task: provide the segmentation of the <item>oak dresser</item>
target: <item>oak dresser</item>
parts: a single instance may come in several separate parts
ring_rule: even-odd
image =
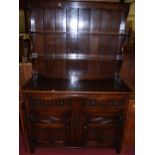
[[[31,79],[25,84],[23,88],[25,111],[25,120],[28,145],[30,152],[34,152],[35,148],[40,147],[51,147],[64,148],[68,147],[83,148],[115,148],[117,153],[121,151],[122,139],[126,113],[130,97],[131,90],[120,78],[119,73],[123,60],[123,48],[126,37],[126,20],[129,9],[129,4],[125,3],[114,3],[81,1],[75,1],[29,0],[27,6],[30,22],[30,34],[32,41],[33,48],[32,55],[33,75]]]

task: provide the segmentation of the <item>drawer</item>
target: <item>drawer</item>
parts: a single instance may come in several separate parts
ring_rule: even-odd
[[[119,112],[123,111],[126,100],[125,98],[115,99],[94,99],[88,98],[90,99],[85,99],[83,105],[84,111],[90,113],[95,113],[110,112]]]
[[[72,104],[70,99],[68,98],[60,98],[44,97],[36,97],[34,96],[29,98],[30,112],[34,114],[42,114],[46,115],[55,114],[59,115],[60,113],[62,116],[63,112],[65,115],[66,111],[67,113],[71,111],[72,109]]]

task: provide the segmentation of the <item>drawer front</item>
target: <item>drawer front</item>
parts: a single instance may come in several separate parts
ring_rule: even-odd
[[[66,98],[59,98],[47,97],[49,98],[41,97],[30,97],[29,100],[30,106],[30,110],[34,113],[41,113],[46,114],[50,113],[48,114],[55,113],[62,113],[67,111],[71,111],[72,105],[70,104],[72,104],[70,99]]]
[[[92,113],[98,113],[107,112],[111,112],[115,113],[115,112],[119,113],[119,112],[123,111],[126,101],[126,99],[124,98],[119,98],[115,99],[113,98],[109,99],[99,98],[100,99],[94,98],[88,98],[84,100],[84,102],[83,107],[85,112]]]

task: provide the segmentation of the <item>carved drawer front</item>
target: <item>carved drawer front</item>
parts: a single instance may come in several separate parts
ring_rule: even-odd
[[[100,98],[102,99],[87,98],[87,100],[86,98],[83,105],[84,107],[84,111],[92,113],[101,112],[121,112],[123,110],[125,103],[125,98],[113,99],[104,99]]]
[[[52,112],[52,114],[54,113],[58,114],[58,113],[66,115],[71,112],[72,105],[71,104],[71,100],[67,98],[63,98],[47,97],[31,97],[30,100],[30,111],[34,114],[42,114],[49,115],[49,117]]]
[[[119,115],[115,115],[109,114],[103,113],[105,114],[95,114],[93,115],[85,114],[85,122],[83,125],[83,134],[84,140],[83,138],[84,145],[89,146],[94,146],[111,147],[115,147],[120,141],[120,136],[122,132],[121,128],[122,126],[122,119]]]

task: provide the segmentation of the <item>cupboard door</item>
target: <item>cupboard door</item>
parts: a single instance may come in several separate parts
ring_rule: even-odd
[[[49,146],[58,146],[58,147],[71,145],[70,144],[70,135],[71,131],[70,130],[71,106],[70,99],[64,98],[57,98],[41,96],[35,96],[30,98],[29,111],[29,115],[27,116],[29,119],[29,126],[30,130],[31,138],[33,145],[38,146],[42,145]]]
[[[119,115],[115,115],[107,113],[96,113],[88,114],[89,113],[85,114],[85,122],[83,126],[83,142],[84,146],[99,147],[97,146],[106,147],[114,147],[118,144],[116,143],[120,143],[120,136],[122,132],[121,129],[121,120]]]

